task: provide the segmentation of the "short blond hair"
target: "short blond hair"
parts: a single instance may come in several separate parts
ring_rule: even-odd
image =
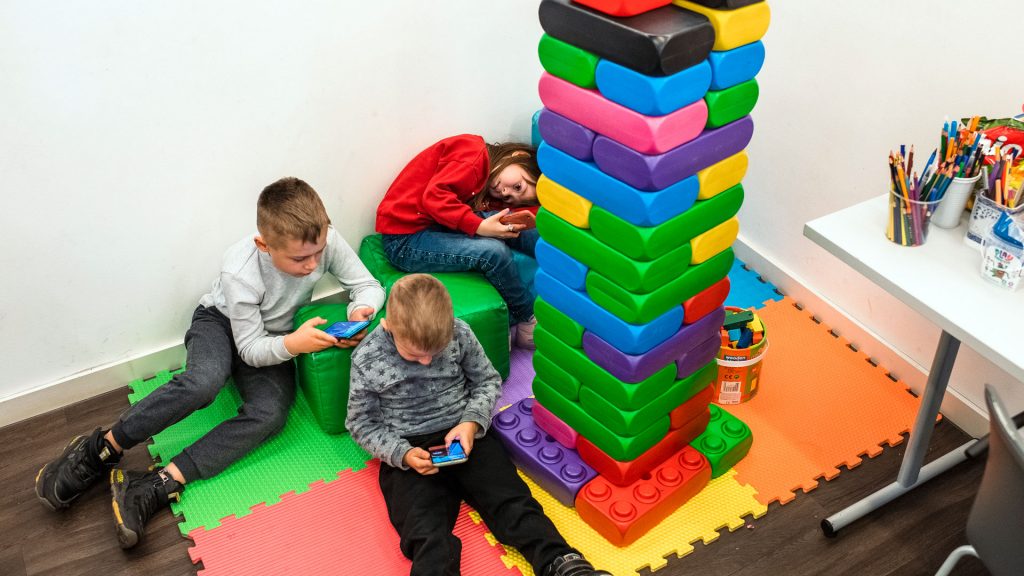
[[[317,244],[321,235],[331,223],[321,199],[313,188],[303,180],[292,177],[285,177],[265,187],[259,197],[257,205],[257,227],[265,242],[279,248],[286,240],[297,240],[304,243]]]
[[[386,312],[387,326],[394,336],[423,352],[436,353],[445,348],[453,339],[454,319],[451,297],[444,285],[431,275],[416,273],[402,277],[391,288],[387,303]]]

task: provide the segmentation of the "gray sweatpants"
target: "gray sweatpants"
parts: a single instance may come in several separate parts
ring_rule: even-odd
[[[220,390],[231,376],[243,401],[237,416],[223,422],[172,459],[187,481],[216,475],[283,427],[295,392],[294,363],[290,361],[278,365],[256,368],[245,363],[237,353],[229,320],[215,308],[199,306],[193,315],[192,323],[185,336],[187,354],[186,369],[125,411],[111,429],[117,444],[126,450],[149,438],[213,402]]]

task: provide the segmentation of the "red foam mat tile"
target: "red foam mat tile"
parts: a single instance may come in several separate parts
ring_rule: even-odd
[[[363,471],[342,471],[334,481],[313,483],[309,490],[300,494],[288,493],[275,506],[257,505],[245,517],[226,517],[218,528],[211,530],[196,528],[188,534],[196,544],[188,551],[194,563],[203,562],[199,576],[315,575],[370,574],[387,576],[408,574],[411,564],[399,551],[399,539],[387,517],[386,507],[377,482],[379,462],[373,459]],[[486,526],[471,519],[471,509],[463,503],[454,532],[463,542],[461,569],[463,574],[485,576],[520,574],[516,570],[510,571],[502,561],[503,549],[488,543]]]

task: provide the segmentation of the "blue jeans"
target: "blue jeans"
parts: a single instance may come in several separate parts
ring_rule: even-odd
[[[536,229],[522,231],[518,238],[504,240],[477,236],[472,238],[461,232],[435,227],[411,234],[382,234],[382,241],[385,254],[392,265],[405,272],[453,272],[474,271],[483,273],[504,299],[509,310],[510,323],[515,324],[529,320],[533,313],[533,300],[519,276],[512,254],[512,249],[533,257],[539,235]]]

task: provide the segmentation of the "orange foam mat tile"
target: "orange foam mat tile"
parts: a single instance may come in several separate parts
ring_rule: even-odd
[[[910,431],[920,402],[909,393],[904,383],[890,379],[885,369],[869,362],[867,356],[850,348],[847,341],[832,334],[828,326],[813,319],[810,312],[797,308],[793,301],[787,298],[769,303],[757,311],[766,326],[769,341],[756,396],[746,403],[724,407],[751,427],[754,440],[749,454],[736,465],[736,480],[756,488],[758,501],[766,505],[774,501],[784,504],[794,499],[797,487],[806,492],[817,487],[819,478],[831,479],[840,473],[839,466],[857,467],[865,455],[873,457],[881,453],[883,443],[893,447],[903,441],[901,434]]]
[[[227,517],[214,529],[195,528],[188,535],[196,544],[188,551],[194,563],[202,562],[204,567],[197,576],[314,575],[364,574],[396,576],[409,574],[411,563],[400,553],[398,536],[388,520],[386,507],[377,482],[379,461],[373,459],[364,470],[339,472],[337,479],[328,483],[316,482],[306,492],[285,494],[275,506],[257,505],[244,517]],[[484,576],[507,575],[520,576],[503,563],[504,549],[488,544],[486,528],[472,510],[463,503],[454,532],[463,542],[461,574]]]
[[[719,538],[719,530],[726,528],[733,531],[745,525],[744,516],[761,517],[768,509],[755,499],[753,487],[739,484],[734,478],[735,472],[730,470],[718,478],[711,480],[704,489],[649,532],[628,546],[620,548],[609,542],[580,518],[575,509],[563,505],[521,473],[536,498],[570,545],[580,550],[594,566],[618,576],[633,574],[646,567],[655,572],[667,565],[667,557],[672,554],[684,556],[693,551],[693,543],[700,540],[708,544]],[[516,567],[526,576],[534,574],[524,557],[509,546],[504,560],[509,567]],[[489,541],[494,542],[493,536],[488,534]]]

